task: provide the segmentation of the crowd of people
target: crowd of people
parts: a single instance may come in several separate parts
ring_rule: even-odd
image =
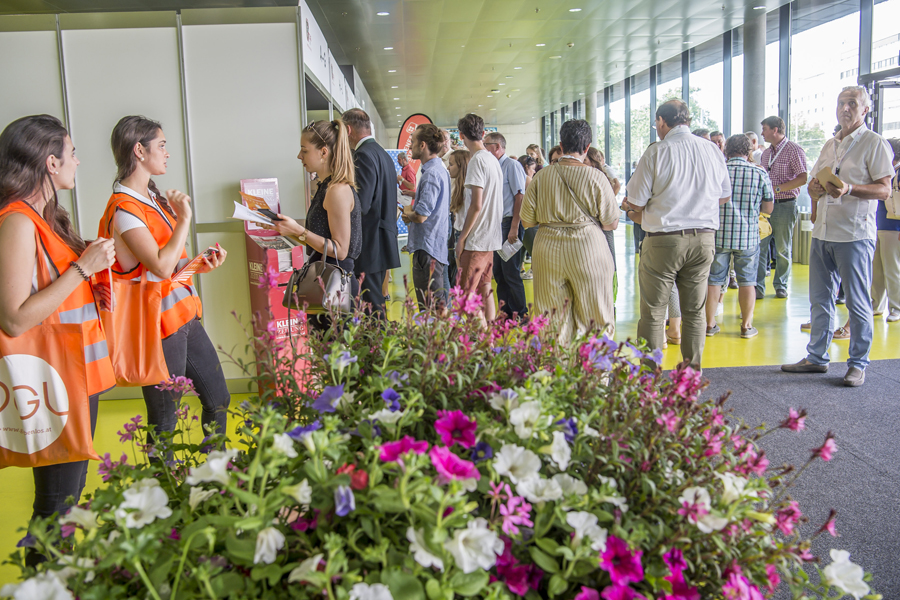
[[[773,284],[776,298],[786,298],[798,191],[804,184],[815,201],[809,279],[810,341],[806,358],[781,368],[794,374],[827,372],[839,287],[849,308],[850,350],[845,385],[862,386],[873,336],[873,316],[887,313],[887,322],[900,321],[900,218],[886,201],[900,192],[895,170],[900,162],[900,143],[871,132],[864,123],[870,100],[864,87],[848,87],[838,97],[836,115],[840,126],[810,171],[802,149],[786,137],[784,121],[774,116],[762,121],[763,150],[756,134],[692,136],[687,104],[676,99],[657,109],[655,126],[661,140],[646,149],[618,202],[621,183],[593,144],[593,126],[584,120],[568,120],[559,129],[560,144],[546,152],[532,144],[521,158],[509,156],[503,133],[485,133],[483,118],[467,113],[457,124],[465,148],[452,148],[449,132],[427,123],[416,128],[399,178],[391,158],[373,136],[370,117],[360,109],[347,110],[338,120],[312,122],[302,131],[299,160],[319,181],[304,222],[280,214],[272,227],[308,246],[308,260],[325,260],[355,274],[352,293],[370,318],[386,319],[385,277],[400,265],[397,237],[398,193],[411,199],[403,205],[416,299],[422,310],[444,310],[452,286],[467,297],[480,296],[484,322],[500,318],[524,321],[545,314],[556,323],[561,344],[587,333],[614,335],[616,262],[612,235],[623,213],[642,230],[639,267],[640,315],[637,332],[653,349],[679,343],[685,360],[700,370],[705,339],[719,332],[717,309],[733,269],[741,310],[741,338],[754,337],[753,304],[764,296],[769,242],[774,239],[776,263]],[[157,283],[161,310],[153,322],[128,324],[129,328],[152,330],[159,336],[167,374],[191,378],[201,400],[202,420],[208,431],[224,430],[230,397],[216,352],[200,321],[202,307],[191,279],[176,285],[171,277],[188,262],[185,246],[192,215],[192,199],[175,189],[161,194],[152,179],[166,173],[166,140],[160,123],[134,115],[119,120],[110,141],[117,169],[112,194],[93,242],[82,240],[58,201],[57,190],[73,189],[78,162],[70,136],[58,118],[42,114],[13,121],[0,135],[0,351],[7,356],[10,340],[32,334],[49,321],[80,325],[91,424],[96,424],[98,396],[115,385],[117,377],[95,303],[95,277],[110,269],[113,281]],[[35,467],[35,517],[65,511],[67,496],[80,497],[88,463],[77,461]],[[173,429],[181,388],[142,387],[149,421],[159,432]],[[199,275],[220,267],[228,253],[218,246],[205,253]],[[325,315],[309,318],[312,329],[327,330],[332,324]],[[534,278],[534,304],[528,306],[523,280]],[[531,253],[531,271],[523,271],[523,253]],[[407,159],[422,163],[417,175]]]

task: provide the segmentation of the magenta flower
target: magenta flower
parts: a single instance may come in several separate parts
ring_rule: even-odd
[[[836,512],[833,508],[830,512],[829,516],[824,525],[820,528],[819,533],[823,532],[827,532],[834,537],[839,536],[836,532]]]
[[[691,522],[696,524],[701,517],[705,516],[709,512],[703,504],[699,503],[691,503],[687,501],[684,501],[681,508],[677,511],[679,515],[683,516]]]
[[[701,600],[699,592],[697,588],[686,583],[680,571],[677,576],[671,575],[663,578],[671,583],[672,589],[672,594],[663,596],[661,600]]]
[[[764,597],[757,587],[751,584],[747,578],[736,572],[732,572],[729,576],[722,590],[725,600],[764,600]]]
[[[516,535],[520,533],[519,526],[533,527],[533,522],[529,519],[532,506],[521,497],[515,496],[510,496],[507,504],[500,504],[500,513],[503,517],[502,530],[508,535]]]
[[[599,592],[595,589],[582,586],[580,592],[575,596],[574,600],[600,600],[600,596]]]
[[[417,454],[423,454],[428,451],[429,445],[428,441],[417,441],[408,434],[400,440],[383,444],[380,449],[380,460],[387,462],[395,462],[402,456],[410,452],[414,452]]]
[[[687,366],[682,369],[673,370],[670,374],[673,384],[671,392],[675,395],[690,400],[694,400],[701,384],[701,373],[694,370],[691,366]]]
[[[173,527],[170,533],[167,537],[172,540],[176,541],[180,541],[181,537],[180,534],[177,529]]]
[[[440,436],[443,443],[449,447],[458,442],[462,447],[469,449],[476,444],[475,432],[477,428],[477,421],[468,418],[460,409],[453,411],[438,411],[439,418],[434,425],[436,431]]]
[[[98,467],[98,474],[102,476],[102,481],[107,482],[112,476],[112,472],[116,467],[127,464],[127,456],[123,453],[119,461],[112,461],[109,453],[105,453],[103,459]]]
[[[705,458],[717,455],[721,453],[722,446],[723,444],[724,432],[720,432],[714,435],[708,429],[703,432],[703,436],[707,443],[707,448],[704,453]]]
[[[452,453],[449,448],[436,446],[431,449],[429,455],[433,464],[439,475],[439,481],[446,482],[451,480],[480,479],[480,473],[476,467],[472,462],[464,460]]]
[[[462,345],[466,353],[471,353],[474,343],[468,335],[459,335],[459,341]]]
[[[607,587],[600,594],[604,600],[646,600],[643,596],[637,593],[627,585],[614,584]]]
[[[683,556],[683,552],[679,549],[674,547],[662,556],[665,563],[673,573],[680,573],[686,569],[687,565]]]
[[[821,447],[812,450],[813,458],[821,458],[826,462],[831,460],[835,451],[837,450],[836,445],[833,439],[833,435],[830,431],[826,436],[826,440]]]
[[[195,389],[192,381],[190,378],[183,376],[173,376],[168,379],[161,382],[156,388],[161,391],[170,391],[180,395],[188,393],[195,393]]]
[[[77,526],[73,523],[69,522],[61,525],[61,535],[65,538],[71,536],[77,530]]]
[[[501,502],[512,495],[509,485],[501,482],[496,484],[492,482],[488,482],[491,490],[487,495],[494,502]]]
[[[791,535],[795,526],[802,519],[802,513],[799,508],[799,504],[795,501],[791,501],[786,509],[779,510],[776,514],[776,527],[786,535]]]
[[[675,413],[674,411],[670,411],[661,417],[656,419],[657,423],[666,427],[669,432],[675,432],[678,422],[679,424],[680,419]]]
[[[770,593],[774,593],[781,581],[776,565],[772,564],[766,564],[766,572],[768,580],[768,588]]]
[[[258,288],[269,290],[277,288],[279,284],[278,277],[279,279],[279,271],[272,266],[269,266],[267,270],[259,275],[258,284]]]
[[[803,409],[799,412],[792,408],[789,408],[789,416],[780,424],[779,428],[786,428],[795,431],[799,431],[805,429],[805,419],[807,412]]]
[[[614,585],[624,585],[630,582],[638,582],[643,580],[644,576],[641,560],[642,550],[631,551],[626,541],[614,536],[608,536],[606,551],[601,553],[599,564],[600,568],[608,572]]]
[[[538,315],[531,318],[529,322],[522,327],[523,331],[528,334],[534,336],[539,335],[542,329],[549,324],[549,319],[543,315]]]

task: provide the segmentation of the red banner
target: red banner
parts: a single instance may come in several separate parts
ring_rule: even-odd
[[[400,130],[398,140],[397,149],[400,149],[408,153],[412,142],[412,134],[419,125],[428,124],[433,124],[433,121],[427,116],[423,114],[415,114],[408,117]],[[419,161],[413,161],[410,155],[408,157],[415,171],[418,169]]]

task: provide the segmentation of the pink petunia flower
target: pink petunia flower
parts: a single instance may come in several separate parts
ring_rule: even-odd
[[[453,411],[438,411],[439,417],[434,426],[436,431],[440,436],[443,443],[449,447],[457,443],[463,447],[468,449],[476,444],[475,432],[477,428],[477,421],[470,419],[460,410]]]
[[[813,458],[821,458],[826,462],[832,459],[834,452],[836,452],[837,448],[833,438],[833,434],[830,432],[826,435],[826,439],[822,446],[812,450]]]
[[[598,591],[592,588],[589,588],[583,585],[580,592],[575,596],[574,600],[600,600],[600,595]]]
[[[775,516],[776,520],[776,527],[786,535],[791,535],[795,526],[802,517],[802,513],[799,508],[799,503],[795,501],[790,501],[788,507],[777,511]]]
[[[631,551],[626,541],[614,536],[608,536],[606,550],[601,553],[599,563],[600,568],[609,572],[613,585],[624,585],[630,582],[640,582],[645,578],[641,562],[642,550]]]
[[[679,549],[674,547],[663,555],[663,561],[669,568],[673,574],[677,572],[680,573],[686,569],[687,565],[683,556],[683,552]]]
[[[747,578],[737,572],[732,572],[729,576],[722,590],[725,600],[764,600],[764,597],[758,588],[749,582]]]
[[[627,585],[614,584],[605,588],[600,595],[604,600],[646,600],[645,597],[636,592]]]
[[[695,370],[691,366],[687,366],[682,369],[675,369],[670,374],[673,384],[671,392],[675,395],[691,401],[696,400],[696,395],[701,385],[702,376],[700,372]]]
[[[768,588],[770,593],[774,593],[781,581],[776,565],[772,564],[766,564],[766,572],[768,580]]]
[[[669,411],[661,417],[656,419],[657,423],[666,427],[669,432],[675,432],[680,419],[674,411]]]
[[[703,436],[707,443],[707,448],[704,453],[705,458],[717,455],[721,453],[723,441],[724,433],[720,432],[713,435],[708,429],[703,432]]]
[[[397,441],[385,443],[380,448],[380,452],[379,459],[385,462],[395,462],[402,456],[410,452],[414,452],[417,454],[423,454],[428,451],[429,445],[428,441],[417,441],[408,435]]]
[[[793,431],[799,431],[805,429],[805,423],[806,411],[801,409],[800,413],[791,407],[789,410],[789,416],[781,423],[779,427],[789,429]]]
[[[834,537],[837,537],[838,535],[836,531],[836,516],[837,512],[833,509],[832,509],[827,520],[820,529],[819,532],[827,532]]]
[[[517,535],[520,531],[518,526],[533,527],[533,522],[529,519],[532,506],[526,502],[524,498],[516,496],[511,496],[506,504],[501,504],[499,510],[503,518],[502,530],[508,535]]]
[[[436,446],[431,449],[429,455],[433,464],[439,475],[439,481],[446,482],[451,480],[480,479],[480,473],[473,463],[460,458],[451,452],[449,448]]]

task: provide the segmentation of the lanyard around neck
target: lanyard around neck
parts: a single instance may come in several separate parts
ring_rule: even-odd
[[[787,147],[787,140],[783,138],[781,147],[769,160],[768,169],[766,170],[770,170],[776,161],[781,152]]]
[[[839,148],[835,147],[835,158],[836,160],[834,168],[835,175],[839,175],[840,169],[843,162],[846,157],[850,152],[858,141],[862,134],[860,133],[854,136],[852,141],[846,151],[838,158],[837,153]],[[841,144],[839,142],[838,146]],[[843,142],[843,139],[840,141]]]

